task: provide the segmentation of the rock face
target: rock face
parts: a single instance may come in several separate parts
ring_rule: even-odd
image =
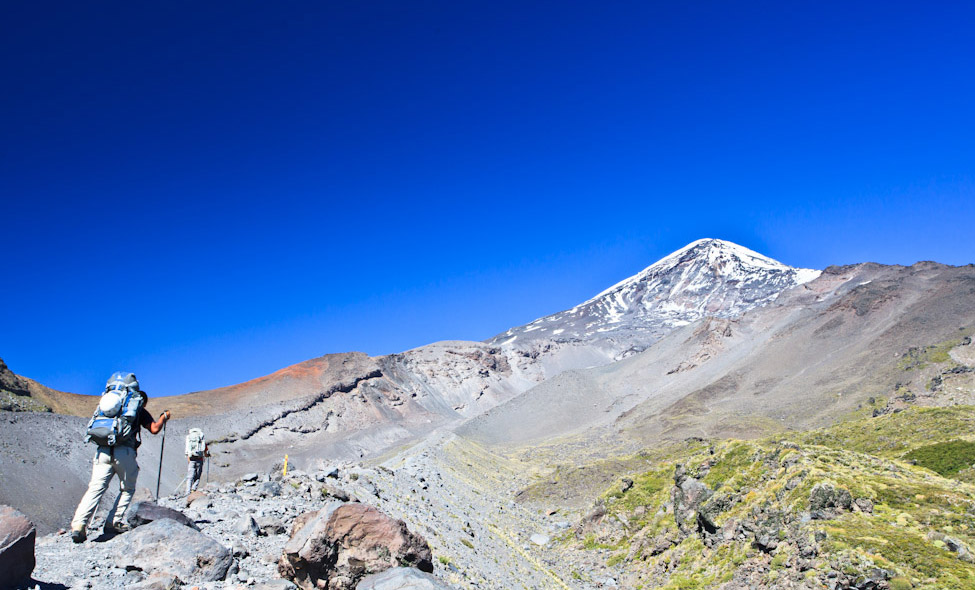
[[[34,526],[23,514],[8,506],[0,506],[0,570],[3,574],[0,580],[0,588],[4,589],[17,587],[28,581],[35,565],[35,558],[34,551],[36,531]]]
[[[50,411],[49,407],[32,398],[27,380],[9,370],[3,359],[0,359],[0,410],[9,411]]]
[[[173,574],[186,582],[199,582],[223,580],[233,562],[233,556],[230,550],[198,531],[167,517],[144,525],[135,530],[109,541],[116,564],[127,569],[135,569],[152,574],[157,573]]]
[[[690,534],[705,526],[704,522],[709,522],[701,516],[702,505],[712,497],[713,491],[700,481],[687,475],[684,465],[679,465],[675,468],[674,485],[672,492],[675,520],[682,533]]]
[[[303,526],[298,525],[286,545],[278,567],[280,574],[305,589],[352,590],[364,576],[398,566],[410,566],[426,572],[432,571],[432,554],[425,540],[408,530],[404,522],[390,518],[372,506],[355,503],[344,504],[333,502],[321,510],[299,520],[304,522]]]

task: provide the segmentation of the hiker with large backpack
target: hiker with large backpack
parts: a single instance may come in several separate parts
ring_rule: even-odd
[[[111,534],[123,531],[126,527],[123,518],[135,490],[139,469],[137,462],[137,449],[141,443],[140,428],[146,428],[153,434],[158,434],[171,416],[167,410],[154,421],[151,414],[146,410],[147,394],[140,389],[138,381],[133,373],[116,372],[109,379],[96,409],[88,425],[85,440],[97,444],[90,483],[77,508],[71,523],[71,538],[76,543],[83,542],[87,536],[87,526],[113,476],[118,476],[120,492],[115,505],[107,516],[104,528],[105,532]]]
[[[185,442],[185,451],[188,461],[187,474],[186,478],[187,486],[186,490],[187,494],[197,489],[202,474],[204,461],[210,456],[204,434],[201,429],[197,428],[190,429]]]

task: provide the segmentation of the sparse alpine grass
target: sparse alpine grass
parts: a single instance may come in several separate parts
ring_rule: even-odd
[[[975,442],[966,439],[975,433],[975,407],[910,408],[900,413],[872,418],[861,417],[824,430],[754,441],[693,441],[669,448],[666,457],[656,453],[653,469],[627,475],[632,484],[614,481],[598,501],[596,510],[563,540],[568,549],[606,552],[607,566],[618,568],[624,586],[674,590],[716,588],[731,580],[762,586],[822,587],[839,578],[855,585],[872,579],[894,588],[961,590],[975,588],[975,487],[961,480],[975,458]],[[714,494],[690,513],[675,517],[675,473],[680,468]]]

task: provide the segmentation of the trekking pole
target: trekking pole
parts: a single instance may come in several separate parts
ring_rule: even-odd
[[[166,423],[164,421],[162,431],[162,437],[160,451],[160,455],[159,466],[157,474],[157,479],[156,494],[155,498],[158,503],[160,485],[162,464],[166,429]]]
[[[186,480],[186,477],[182,478],[179,483],[177,485],[173,491],[172,494],[174,494],[178,493],[182,485]]]
[[[209,481],[209,457],[205,457],[206,465],[206,484],[204,485],[208,485]]]

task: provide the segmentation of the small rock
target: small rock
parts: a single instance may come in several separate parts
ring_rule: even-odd
[[[255,520],[252,516],[249,515],[241,520],[238,528],[238,532],[244,535],[259,536],[261,532],[260,528]]]
[[[195,501],[201,498],[206,498],[206,493],[202,491],[197,490],[192,492],[188,495],[185,500],[185,505],[188,507],[192,505]]]
[[[132,590],[172,590],[183,586],[183,582],[177,575],[166,573],[156,573],[150,575],[144,580],[137,584],[128,586]]]
[[[274,579],[251,586],[252,590],[298,590],[298,586],[287,580],[281,579]]]
[[[944,543],[949,550],[957,554],[960,559],[968,563],[973,563],[974,560],[972,554],[962,542],[953,538],[945,536],[944,539]]]
[[[282,487],[280,483],[276,481],[270,481],[260,485],[258,493],[260,497],[274,497],[281,496],[282,492]]]
[[[351,498],[350,494],[340,488],[330,485],[326,484],[323,488],[323,493],[328,496],[340,501],[344,502],[348,502]]]
[[[631,478],[623,477],[621,484],[621,492],[625,493],[633,487],[634,482]]]
[[[262,535],[267,536],[283,534],[289,532],[287,527],[278,517],[261,517],[257,519],[257,524]]]

